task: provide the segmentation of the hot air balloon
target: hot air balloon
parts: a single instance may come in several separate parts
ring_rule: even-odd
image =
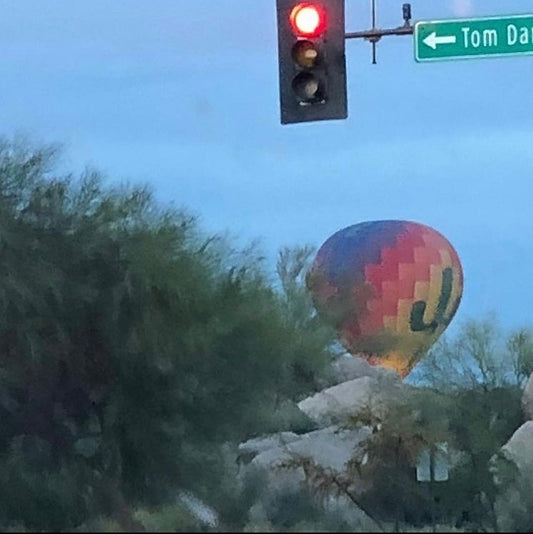
[[[403,379],[448,326],[460,303],[463,286],[463,273],[459,258],[453,247],[440,233],[425,225],[406,221],[384,220],[360,223],[340,230],[327,239],[318,251],[305,280],[319,315],[335,327],[340,341],[351,354],[364,357],[369,363],[394,369]]]

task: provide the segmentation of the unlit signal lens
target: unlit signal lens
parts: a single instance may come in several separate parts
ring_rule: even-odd
[[[306,72],[302,72],[293,79],[293,90],[301,102],[308,103],[315,102],[321,100],[320,82],[313,74]]]
[[[317,65],[319,54],[315,46],[311,41],[305,40],[298,40],[294,46],[292,50],[292,57],[294,62],[299,66],[303,68],[311,68]]]

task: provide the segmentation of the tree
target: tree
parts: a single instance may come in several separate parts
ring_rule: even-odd
[[[294,360],[292,388],[296,383],[300,386],[293,394],[295,399],[300,400],[312,391],[318,391],[329,385],[330,377],[324,374],[323,358],[330,361],[338,355],[335,346],[335,331],[320,319],[314,308],[310,294],[306,286],[305,278],[310,266],[314,248],[310,246],[302,246],[293,248],[285,247],[280,250],[277,265],[277,272],[281,287],[282,308],[285,320],[296,327],[297,337],[296,341],[302,349],[299,353],[299,358]],[[320,357],[308,349],[308,345],[323,347],[323,353]]]
[[[464,323],[455,338],[451,340],[446,337],[441,338],[415,368],[410,379],[410,383],[424,384],[442,391],[454,391],[479,388],[486,390],[502,387],[522,387],[533,370],[533,338],[530,330],[523,328],[509,333],[506,338],[493,315],[479,321],[471,320]]]
[[[21,521],[33,529],[70,528],[97,514],[113,514],[125,529],[140,528],[131,512],[132,506],[171,502],[179,488],[192,489],[213,500],[222,468],[220,444],[229,441],[238,441],[279,427],[276,401],[293,400],[317,379],[329,356],[322,336],[302,335],[300,323],[288,312],[287,295],[283,297],[271,285],[258,258],[249,251],[241,254],[218,236],[205,236],[188,213],[159,206],[146,188],[104,188],[101,174],[88,170],[79,178],[55,175],[55,147],[36,148],[4,140],[0,144],[0,246],[2,250],[0,289],[0,411],[3,423],[0,433],[0,484],[4,489],[0,501],[0,516],[8,522]]]
[[[449,401],[446,416],[449,426],[449,446],[464,454],[464,459],[451,474],[447,492],[442,496],[443,506],[447,507],[458,521],[464,520],[478,528],[496,528],[496,514],[494,506],[497,492],[489,468],[489,460],[507,441],[522,422],[521,404],[521,390],[530,369],[532,354],[531,334],[526,328],[511,333],[505,338],[494,317],[489,317],[481,321],[469,321],[464,324],[456,338],[451,341],[445,338],[434,347],[414,371],[415,379],[446,395]]]

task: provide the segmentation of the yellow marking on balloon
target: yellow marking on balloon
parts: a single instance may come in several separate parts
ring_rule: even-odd
[[[384,327],[386,330],[393,331],[393,333],[396,329],[396,316],[383,316],[383,321]]]
[[[402,334],[411,332],[410,323],[410,316],[413,303],[413,299],[399,299],[398,304],[397,327],[397,332]]]
[[[430,281],[416,281],[414,288],[414,300],[417,301],[421,300],[425,302],[427,298],[429,291]]]
[[[424,322],[428,324],[434,320],[442,287],[442,267],[439,265],[430,265],[430,285],[428,293],[426,309],[424,315]]]
[[[448,250],[444,249],[439,249],[439,253],[441,258],[442,267],[443,269],[449,267],[451,267],[453,263],[452,262],[451,256]]]
[[[386,368],[393,369],[403,379],[410,371],[412,367],[409,363],[409,357],[401,351],[388,351],[384,356],[380,358],[380,365]]]

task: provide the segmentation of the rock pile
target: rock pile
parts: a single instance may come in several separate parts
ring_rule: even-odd
[[[283,432],[250,440],[238,446],[238,460],[241,465],[241,476],[254,469],[266,474],[267,490],[271,495],[285,491],[298,491],[306,477],[303,468],[284,469],[279,467],[292,460],[305,458],[326,471],[339,473],[345,470],[346,463],[354,458],[364,463],[364,449],[362,445],[375,429],[365,424],[346,425],[348,420],[364,410],[371,410],[373,414],[377,414],[406,388],[393,371],[372,367],[362,359],[347,356],[339,358],[333,365],[332,373],[335,384],[301,401],[298,405],[299,410],[315,423],[317,429],[302,434]],[[346,497],[341,495],[327,498],[325,502],[326,508],[345,520],[352,527],[357,530],[376,531],[376,523]],[[265,520],[265,511],[259,501],[251,509],[251,520],[259,524]]]

